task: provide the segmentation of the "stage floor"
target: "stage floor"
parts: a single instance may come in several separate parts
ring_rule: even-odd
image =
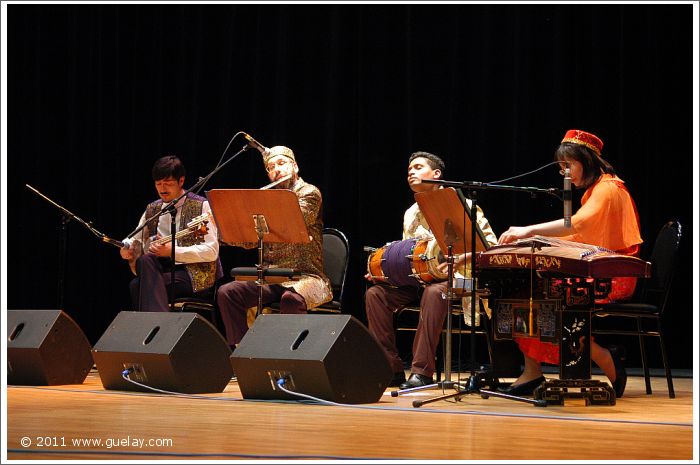
[[[187,397],[103,389],[98,373],[93,370],[82,385],[30,387],[7,386],[7,458],[11,460],[243,460],[342,459],[439,460],[697,460],[693,448],[693,379],[675,378],[676,399],[668,399],[665,378],[652,378],[653,395],[645,395],[642,377],[629,377],[626,393],[614,406],[586,406],[582,400],[570,400],[563,406],[538,407],[506,399],[469,394],[458,400],[441,400],[414,409],[413,400],[433,398],[443,393],[436,388],[392,398],[388,389],[378,403],[355,406],[330,406],[304,402],[243,400],[236,382],[232,380],[222,393]]]

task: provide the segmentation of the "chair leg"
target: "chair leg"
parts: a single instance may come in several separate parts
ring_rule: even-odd
[[[670,367],[668,365],[667,356],[664,341],[662,330],[661,322],[657,321],[658,327],[660,344],[662,359],[665,371],[667,381],[669,398],[675,398],[675,395]]]
[[[646,394],[650,395],[652,392],[649,369],[648,365],[645,347],[645,343],[642,328],[642,322],[640,317],[636,318],[637,324],[637,330],[639,335],[640,353],[641,359],[644,375],[645,380]]]

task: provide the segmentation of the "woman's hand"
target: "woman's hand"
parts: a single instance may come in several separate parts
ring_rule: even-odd
[[[511,243],[517,240],[529,237],[533,235],[529,226],[519,227],[515,226],[511,227],[501,235],[498,241],[498,245]]]

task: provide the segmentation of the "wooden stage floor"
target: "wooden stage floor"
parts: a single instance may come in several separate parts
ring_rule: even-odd
[[[413,409],[412,400],[437,397],[442,391],[428,390],[392,398],[388,390],[378,403],[353,407],[321,405],[304,402],[243,400],[235,380],[222,393],[193,398],[136,392],[104,390],[94,369],[82,385],[30,387],[7,386],[7,460],[139,460],[269,460],[414,460],[547,460],[562,461],[613,460],[698,461],[694,455],[693,406],[693,379],[675,378],[676,398],[669,400],[664,378],[653,378],[653,395],[645,395],[642,377],[630,377],[625,395],[613,406],[585,406],[581,400],[573,400],[562,406],[539,407],[496,397],[485,399],[473,394],[454,400],[435,402]]]

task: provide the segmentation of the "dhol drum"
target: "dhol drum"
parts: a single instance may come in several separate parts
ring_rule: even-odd
[[[439,271],[438,267],[438,260],[439,248],[435,239],[408,239],[389,243],[373,251],[368,258],[367,271],[375,281],[399,287],[406,286],[419,287],[434,282],[447,280],[447,274]]]

